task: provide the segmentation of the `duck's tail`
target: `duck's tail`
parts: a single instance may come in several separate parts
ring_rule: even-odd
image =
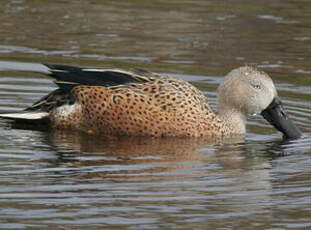
[[[49,119],[49,114],[48,112],[36,111],[19,111],[21,112],[7,113],[0,114],[0,118],[8,119],[11,120],[16,121],[31,122],[44,121],[48,121]]]

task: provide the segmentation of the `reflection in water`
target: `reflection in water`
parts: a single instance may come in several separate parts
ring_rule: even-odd
[[[210,154],[204,153],[198,149],[208,145],[215,144],[215,140],[200,138],[162,138],[140,137],[115,137],[91,136],[74,132],[56,130],[47,135],[45,140],[49,145],[54,146],[56,151],[61,153],[63,149],[70,149],[72,160],[67,166],[77,166],[116,165],[137,165],[138,169],[134,168],[129,172],[145,177],[154,173],[169,173],[166,175],[170,176],[169,172],[195,167],[199,162],[208,158]],[[120,167],[120,170],[115,170],[108,172],[104,169],[103,176],[107,173],[126,176],[127,172]],[[243,141],[243,137],[238,136],[234,139],[227,140],[233,143],[237,143]],[[140,170],[139,165],[149,165],[151,168],[143,166]],[[85,162],[83,159],[87,159]]]
[[[100,223],[106,225],[121,224],[125,228],[135,225],[137,229],[145,229],[147,224],[169,222],[174,226],[191,223],[200,227],[207,222],[220,227],[224,222],[239,221],[244,226],[243,217],[254,218],[268,226],[273,222],[274,218],[272,208],[279,204],[274,199],[275,174],[280,169],[276,163],[280,158],[267,154],[270,150],[275,151],[276,143],[265,144],[253,142],[245,143],[239,138],[232,143],[220,144],[209,144],[209,140],[188,138],[133,138],[103,139],[78,133],[63,131],[53,132],[38,132],[36,143],[37,147],[33,146],[34,152],[47,151],[55,151],[57,158],[51,158],[48,164],[40,165],[41,159],[34,160],[30,167],[24,169],[24,175],[16,171],[6,171],[9,176],[18,175],[20,179],[14,183],[8,182],[5,189],[0,194],[3,199],[11,199],[17,196],[15,212],[18,216],[17,221],[24,221],[28,217],[20,206],[26,201],[30,202],[32,207],[31,216],[42,223],[51,224],[58,223],[84,225],[88,222]],[[55,207],[46,213],[41,205]],[[24,145],[29,141],[27,138],[16,142]],[[74,209],[81,210],[74,215]],[[74,219],[66,217],[73,214]],[[8,210],[8,215],[13,212]]]
[[[258,167],[257,157],[253,163],[251,157],[260,155],[265,159],[273,158],[297,153],[296,142],[304,143],[302,139],[291,143],[278,141],[260,143],[252,142],[247,143],[242,136],[236,136],[225,141],[218,142],[207,138],[162,138],[140,137],[110,137],[88,135],[83,133],[60,130],[54,130],[42,133],[42,142],[51,147],[57,154],[59,159],[57,164],[52,167],[70,167],[82,169],[93,168],[99,165],[100,169],[95,170],[91,170],[87,173],[87,177],[116,177],[120,179],[132,179],[136,177],[147,179],[152,175],[159,174],[164,178],[179,177],[190,177],[199,176],[201,172],[194,170],[190,170],[201,166],[202,162],[212,165],[218,165],[212,173],[222,173],[226,170],[237,168],[242,169],[247,168]]]

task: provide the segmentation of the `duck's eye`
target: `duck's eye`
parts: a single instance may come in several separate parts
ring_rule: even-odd
[[[261,89],[261,85],[260,84],[256,84],[255,83],[251,84],[253,88],[257,89]]]

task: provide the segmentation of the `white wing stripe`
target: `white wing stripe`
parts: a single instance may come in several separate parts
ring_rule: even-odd
[[[130,72],[117,69],[96,69],[93,68],[89,69],[82,69],[82,71],[93,72],[116,72],[125,74],[129,75],[133,75],[134,74]]]

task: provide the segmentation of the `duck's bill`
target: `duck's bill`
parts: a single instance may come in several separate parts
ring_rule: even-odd
[[[283,133],[285,138],[288,139],[297,139],[301,137],[302,133],[298,128],[289,118],[282,105],[282,103],[280,99],[276,97],[271,103],[261,114],[266,120],[278,130]]]

